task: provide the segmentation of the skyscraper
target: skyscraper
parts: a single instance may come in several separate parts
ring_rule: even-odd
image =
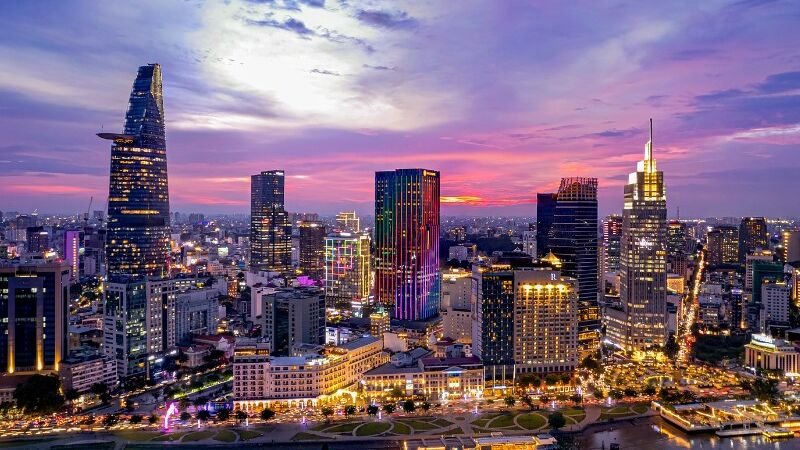
[[[357,234],[343,232],[341,233],[332,233],[325,238],[324,268],[325,272],[325,295],[327,308],[351,311],[359,316],[361,308],[368,303],[370,292],[370,235],[365,233]]]
[[[341,212],[336,215],[336,221],[337,225],[340,229],[339,231],[347,232],[351,232],[358,233],[360,230],[360,218],[357,216],[355,211],[344,211],[346,212]]]
[[[765,217],[744,217],[740,223],[739,232],[739,261],[744,262],[747,255],[752,253],[760,249],[765,250],[769,249],[769,238],[766,221]]]
[[[272,170],[262,172],[251,177],[251,198],[250,265],[255,268],[285,274],[291,272],[291,224],[284,205],[284,170]]]
[[[375,185],[375,259],[376,278],[375,295],[377,303],[393,307],[393,317],[403,320],[425,320],[435,316],[439,309],[440,274],[439,268],[440,214],[440,172],[423,169],[399,169],[394,171],[376,172]]]
[[[707,235],[708,261],[710,265],[730,264],[734,264],[738,263],[739,242],[738,241],[739,231],[736,226],[724,225],[717,225]]]
[[[540,258],[546,255],[550,249],[550,245],[549,241],[552,236],[552,225],[554,221],[557,193],[537,193],[537,203],[536,242],[537,256]]]
[[[603,253],[601,257],[602,266],[601,274],[620,271],[620,245],[622,226],[622,216],[617,214],[612,214],[603,219],[602,229],[603,241]]]
[[[608,308],[606,317],[608,337],[617,345],[628,350],[644,350],[654,346],[663,346],[667,336],[666,286],[667,272],[666,262],[667,244],[666,196],[662,172],[657,170],[656,161],[653,156],[652,119],[650,125],[650,138],[645,147],[644,159],[638,163],[636,172],[631,173],[624,191],[623,225],[621,240],[621,282],[620,297],[622,310]]]
[[[42,226],[26,227],[26,239],[27,243],[26,246],[28,252],[31,253],[42,254],[48,251],[50,247],[49,236],[48,231],[47,233]]]
[[[108,207],[107,264],[109,275],[127,274],[163,277],[169,274],[169,243],[170,221],[161,66],[157,64],[150,64],[139,68],[131,93],[123,133],[98,133],[99,137],[112,141]]]
[[[553,217],[551,237],[549,241],[550,250],[562,263],[562,272],[565,276],[575,278],[578,285],[578,339],[582,356],[587,356],[599,347],[600,316],[598,302],[598,247],[597,178],[563,178],[556,196],[555,212]]]
[[[325,255],[325,239],[326,235],[324,223],[317,221],[301,221],[298,227],[299,233],[298,239],[299,245],[299,269],[303,274],[316,281],[320,281],[324,280],[325,271],[324,267]]]
[[[83,232],[76,230],[69,230],[64,232],[64,258],[70,267],[70,275],[72,280],[76,280],[80,278],[81,274],[81,265],[80,263],[83,244]]]

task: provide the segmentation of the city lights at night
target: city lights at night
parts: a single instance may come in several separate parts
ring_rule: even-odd
[[[420,450],[791,449],[800,444],[800,158],[800,4],[792,0],[724,0],[705,2],[603,0],[583,3],[505,1],[271,0],[105,2],[9,2],[0,13],[0,135],[0,448],[145,450],[177,448]]]

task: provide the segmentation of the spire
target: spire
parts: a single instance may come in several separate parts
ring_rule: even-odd
[[[648,141],[645,148],[645,154],[644,161],[651,161],[653,158],[652,151],[653,153],[653,129],[652,118],[650,118],[649,140]]]

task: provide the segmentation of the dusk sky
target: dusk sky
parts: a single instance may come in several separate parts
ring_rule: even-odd
[[[109,143],[94,136],[99,131],[121,132],[131,86],[139,65],[156,62],[163,66],[170,192],[172,211],[249,212],[249,175],[266,169],[286,169],[287,210],[331,214],[348,208],[372,215],[374,171],[410,167],[441,170],[444,215],[534,215],[536,193],[555,190],[562,176],[592,176],[600,178],[600,214],[621,211],[623,183],[643,154],[649,117],[655,120],[654,154],[665,174],[670,217],[679,205],[682,216],[743,215],[800,216],[800,1],[699,1],[673,2],[609,1],[549,2],[477,1],[396,2],[313,0],[203,2],[165,0],[128,2],[5,2],[0,21],[0,210],[83,213],[92,195],[99,210],[108,194]]]

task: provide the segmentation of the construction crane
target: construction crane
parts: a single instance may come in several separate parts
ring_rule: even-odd
[[[93,201],[93,196],[90,196],[90,201],[85,214],[84,215],[84,219],[83,217],[85,227],[88,227],[89,216],[91,209],[91,208]]]

